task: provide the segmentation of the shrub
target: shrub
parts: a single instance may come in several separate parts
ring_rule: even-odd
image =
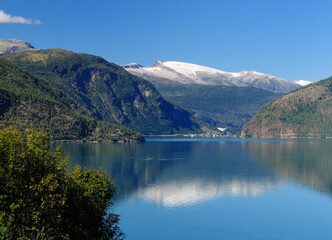
[[[108,211],[111,204],[110,200],[114,191],[114,185],[106,174],[100,171],[88,170],[82,170],[78,165],[71,172],[68,167],[68,160],[58,147],[51,152],[51,138],[44,133],[29,129],[23,135],[19,130],[1,129],[0,134],[0,239],[122,239],[123,235],[118,226],[119,216]]]

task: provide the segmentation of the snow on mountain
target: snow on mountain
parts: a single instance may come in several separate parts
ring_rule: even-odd
[[[296,81],[292,81],[292,82],[301,86],[305,86],[312,83],[312,82],[304,80],[294,80]]]
[[[224,71],[212,68],[189,63],[186,63],[174,61],[170,61],[164,62],[158,61],[147,67],[142,67],[137,64],[133,64],[125,65],[124,68],[129,72],[153,82],[153,81],[165,79],[184,84],[196,84],[213,85],[236,86],[242,87],[247,86],[251,86],[275,92],[288,92],[301,86],[299,84],[293,83],[279,77],[254,71],[244,71],[237,73]],[[130,67],[132,65],[141,67]]]
[[[197,76],[196,73],[201,72],[206,72],[212,74],[229,74],[233,75],[235,73],[227,73],[223,71],[207,67],[189,63],[185,63],[173,61],[163,62],[164,66],[165,66],[175,70],[180,73],[183,74],[188,77],[195,77]],[[158,63],[162,64],[161,62]]]

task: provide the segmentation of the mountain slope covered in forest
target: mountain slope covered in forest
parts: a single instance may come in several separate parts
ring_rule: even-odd
[[[243,129],[241,135],[244,137],[265,137],[269,138],[292,137],[332,137],[332,76],[330,78],[308,85],[280,97],[270,102],[262,107],[253,118]]]
[[[21,68],[50,82],[55,85],[71,97],[73,101],[77,103],[88,112],[96,119],[119,124],[141,132],[144,134],[172,134],[199,131],[199,125],[194,122],[190,113],[164,100],[152,84],[138,77],[132,75],[116,64],[110,63],[100,57],[86,54],[81,54],[59,49],[49,49],[30,52],[0,55],[1,57]]]
[[[176,83],[168,84],[160,82],[154,82],[155,85],[164,98],[169,101],[177,104],[185,109],[192,111],[195,117],[203,123],[216,128],[226,128],[226,132],[239,133],[244,125],[252,118],[259,108],[268,102],[280,96],[280,94],[252,87],[241,87],[215,86],[195,84],[186,84]]]
[[[110,123],[95,120],[90,113],[83,109],[63,91],[54,85],[44,80],[22,70],[5,61],[0,60],[0,127],[14,127],[22,130],[28,127],[32,127],[38,130],[43,130],[52,135],[54,140],[77,140],[100,141],[144,141],[142,135],[132,130]]]

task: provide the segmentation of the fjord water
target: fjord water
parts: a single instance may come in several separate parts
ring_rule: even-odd
[[[129,240],[134,239],[144,240],[151,239],[299,239],[331,239],[332,233],[332,140],[267,141],[232,139],[160,138],[148,138],[145,144],[117,144],[105,143],[63,144],[63,149],[69,156],[71,164],[79,163],[83,166],[104,170],[111,175],[117,186],[116,194],[113,199],[113,210],[121,216],[120,226]]]

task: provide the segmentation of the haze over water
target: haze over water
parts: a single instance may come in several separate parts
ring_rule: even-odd
[[[115,212],[121,215],[120,226],[129,239],[329,239],[332,234],[331,224],[332,216],[332,140],[265,141],[245,141],[238,139],[202,139],[180,138],[148,138],[145,144],[112,144],[106,143],[66,144],[62,145],[72,164],[78,163],[82,165],[107,171],[116,183],[117,191],[113,199]]]

